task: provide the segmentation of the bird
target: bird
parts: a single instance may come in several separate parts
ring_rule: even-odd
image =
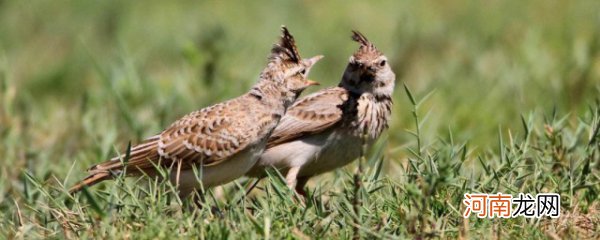
[[[70,188],[69,193],[75,193],[85,187],[89,187],[105,180],[112,179],[122,174],[126,176],[139,176],[160,177],[156,167],[165,167],[169,169],[168,179],[175,185],[180,197],[186,197],[205,188],[221,185],[243,176],[256,162],[265,148],[268,138],[289,106],[296,100],[303,90],[312,85],[319,85],[316,81],[307,79],[310,69],[324,56],[320,55],[306,59],[301,58],[294,39],[286,27],[282,26],[282,34],[278,43],[273,45],[267,65],[261,73],[257,82],[248,92],[240,96],[190,113],[171,124],[168,128],[132,147],[125,153],[89,168],[87,177]]]
[[[386,56],[379,50],[361,33],[357,31],[352,31],[352,39],[360,44],[358,50],[351,56],[338,86],[324,89],[299,99],[290,107],[269,139],[265,150],[256,164],[246,175],[259,178],[265,177],[265,169],[270,168],[276,168],[284,175],[287,185],[301,195],[306,196],[304,186],[311,177],[327,172],[346,165],[359,157],[364,143],[370,148],[388,126],[391,114],[393,92],[396,78]]]

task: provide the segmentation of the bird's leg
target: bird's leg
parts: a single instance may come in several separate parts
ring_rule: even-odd
[[[297,181],[295,189],[297,193],[305,198],[307,198],[307,193],[304,188],[310,177],[306,176],[302,176],[297,179]]]
[[[177,160],[177,164],[176,181],[176,188],[179,189],[180,178],[181,172],[182,160]]]
[[[203,204],[207,201],[206,200],[204,197],[204,192],[200,189],[196,189],[188,194],[184,195],[186,199],[187,197],[190,202],[189,209],[189,210],[193,210],[195,206],[195,208],[201,209],[203,208]]]
[[[257,186],[261,179],[262,178],[258,178],[253,182],[255,183],[249,184],[251,180],[248,180],[247,186],[248,184],[248,186],[245,191],[245,195],[243,196],[248,196],[253,189]]]
[[[294,189],[295,186],[297,181],[297,176],[299,172],[300,168],[299,165],[298,167],[293,167],[288,170],[286,177],[286,182],[287,184],[290,189]]]
[[[298,194],[296,199],[297,199],[302,206],[305,206],[305,194],[302,190],[302,192],[296,192],[297,182],[298,184],[297,177],[300,170],[300,167],[293,167],[288,170],[288,172],[286,176],[286,182],[289,188],[293,190]],[[298,186],[302,187],[307,183],[303,182]]]

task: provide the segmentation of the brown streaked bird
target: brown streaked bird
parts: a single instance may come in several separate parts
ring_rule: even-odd
[[[226,183],[242,176],[254,165],[264,149],[268,138],[289,106],[293,103],[304,89],[317,83],[306,78],[310,69],[322,56],[305,59],[301,59],[292,36],[286,28],[282,27],[283,34],[278,44],[273,45],[268,61],[268,65],[262,72],[257,83],[246,93],[238,97],[188,114],[175,122],[164,131],[131,148],[129,159],[125,160],[125,154],[115,157],[110,160],[93,166],[88,170],[89,176],[71,188],[71,193],[81,190],[85,186],[90,186],[108,179],[112,179],[125,170],[127,176],[138,176],[146,174],[153,178],[158,176],[155,165],[170,168],[171,173],[169,177],[179,191],[180,196],[185,197],[194,191]]]
[[[359,157],[364,142],[370,147],[387,127],[391,112],[392,102],[392,95],[396,78],[386,58],[364,35],[354,30],[352,39],[360,44],[359,48],[350,58],[346,69],[338,86],[322,90],[302,98],[292,105],[275,130],[268,141],[267,148],[256,164],[247,175],[254,177],[265,177],[265,168],[270,167],[278,168],[285,175],[288,186],[295,188],[298,193],[305,195],[304,186],[310,177],[339,168],[351,162]]]

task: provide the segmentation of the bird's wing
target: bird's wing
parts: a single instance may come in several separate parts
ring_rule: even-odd
[[[240,115],[240,110],[231,105],[219,104],[214,106],[191,113],[173,124],[167,129],[160,134],[160,138],[158,144],[158,154],[163,158],[177,161],[181,161],[186,164],[201,164],[205,166],[214,165],[246,148],[254,139],[257,135],[257,128],[241,124],[246,116]],[[130,164],[145,164],[143,160],[140,162],[130,162]]]
[[[268,141],[267,148],[283,143],[287,142],[309,135],[321,132],[328,129],[333,126],[341,120],[343,115],[342,106],[348,98],[348,93],[345,89],[338,87],[332,87],[312,94],[297,100],[295,104],[290,107],[287,112],[281,120]]]
[[[215,165],[241,151],[256,141],[259,134],[259,126],[243,123],[252,121],[242,105],[242,99],[237,99],[208,107],[191,113],[178,120],[160,134],[150,138],[130,150],[130,157],[125,165],[133,171],[151,169],[158,165],[171,166],[175,163],[181,162],[184,169],[189,168],[194,164],[200,164],[204,166]],[[124,167],[122,160],[124,155],[94,166],[90,169],[92,173],[96,171],[119,170]]]

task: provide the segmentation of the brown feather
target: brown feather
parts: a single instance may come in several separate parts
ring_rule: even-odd
[[[352,29],[353,36],[352,34],[352,39],[355,41],[359,43],[363,46],[372,46],[372,42],[371,44],[368,39],[361,33],[359,31],[353,30]]]
[[[357,42],[361,45],[354,55],[355,57],[360,58],[365,58],[365,55],[372,55],[376,57],[383,54],[363,35],[363,34],[355,30],[353,30],[352,40],[356,41]]]
[[[243,111],[233,106],[250,103],[258,100],[245,94],[241,97],[217,104],[189,114],[174,123],[160,134],[152,137],[130,149],[130,160],[125,160],[125,153],[108,161],[95,165],[88,170],[90,174],[86,179],[72,188],[74,193],[86,185],[92,185],[98,182],[112,178],[111,172],[121,172],[127,166],[127,175],[132,176],[144,174],[151,176],[156,173],[155,166],[172,167],[176,162],[181,161],[181,170],[191,169],[193,165],[201,164],[207,166],[218,164],[248,147],[257,136],[261,135],[261,126],[264,126],[263,122],[269,122],[273,121],[270,114],[248,114],[248,111]],[[254,127],[241,126],[244,124],[238,120],[249,116],[253,116],[257,120],[250,120],[258,125]],[[222,113],[225,108],[229,109],[227,114]]]
[[[288,111],[281,120],[279,124],[269,139],[266,147],[269,148],[279,144],[295,140],[304,136],[310,135],[324,131],[337,124],[342,118],[343,112],[342,107],[348,99],[348,91],[339,87],[333,87],[318,92],[299,99]]]
[[[272,49],[270,59],[272,61],[278,59],[284,61],[290,61],[294,63],[299,63],[301,59],[300,55],[297,49],[295,41],[293,37],[285,26],[282,26],[282,35],[278,44],[275,44]]]
[[[69,189],[69,193],[72,194],[77,192],[81,190],[85,187],[90,187],[100,182],[111,178],[109,172],[102,172],[91,175],[90,175],[80,182],[75,185]]]

